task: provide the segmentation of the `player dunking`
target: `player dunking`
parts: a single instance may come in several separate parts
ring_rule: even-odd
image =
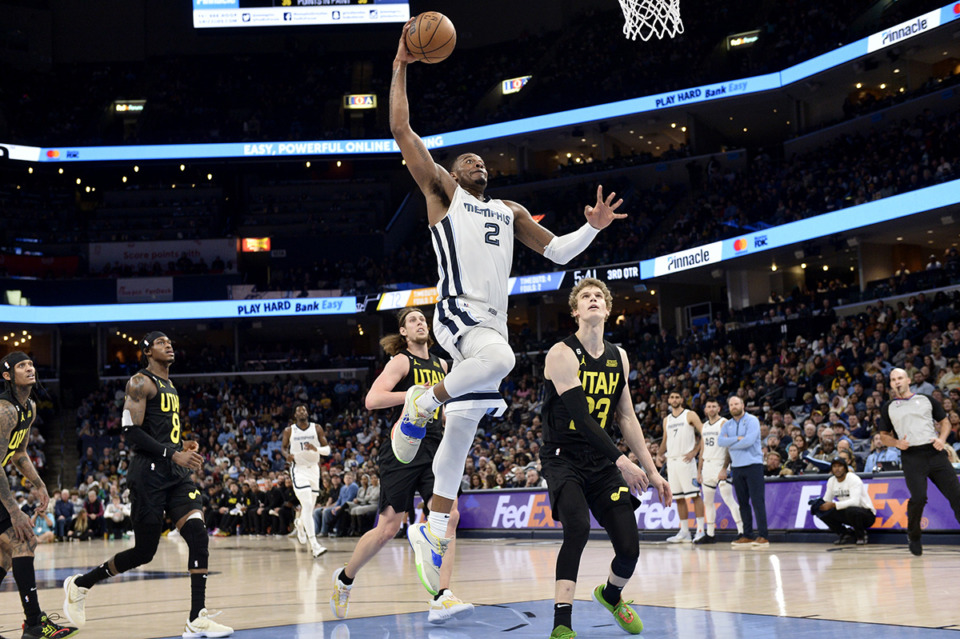
[[[586,223],[576,231],[558,238],[534,221],[529,211],[518,203],[486,198],[487,172],[483,160],[471,152],[458,157],[449,172],[434,162],[424,143],[410,127],[406,83],[406,67],[414,60],[401,37],[393,68],[390,101],[390,127],[409,170],[426,198],[429,227],[438,261],[438,301],[433,322],[436,339],[454,360],[453,371],[440,383],[427,390],[413,386],[407,391],[401,417],[391,434],[392,448],[400,462],[411,462],[425,433],[424,424],[441,404],[446,404],[446,423],[443,438],[434,461],[435,486],[433,507],[427,523],[408,528],[408,536],[414,549],[419,575],[427,591],[437,591],[442,556],[448,542],[447,524],[462,474],[464,462],[481,419],[488,411],[500,415],[507,408],[498,391],[500,382],[512,369],[516,360],[507,340],[507,307],[508,285],[515,239],[556,263],[564,264],[584,250],[600,230],[625,215],[614,213],[623,201],[613,203],[614,193],[605,199],[599,186],[595,206],[585,206]]]
[[[190,471],[201,471],[203,463],[196,441],[182,441],[181,435],[178,393],[169,378],[169,370],[174,361],[173,342],[162,332],[152,331],[139,343],[143,368],[127,382],[122,421],[124,436],[134,453],[127,475],[132,507],[131,518],[135,535],[135,547],[119,553],[87,574],[70,576],[64,583],[65,596],[64,613],[70,621],[81,627],[85,622],[85,601],[90,588],[104,580],[150,562],[157,551],[165,513],[171,517],[188,547],[188,568],[191,579],[191,610],[182,636],[186,638],[201,637],[226,637],[233,633],[232,629],[216,622],[205,608],[205,594],[208,566],[208,537],[202,514],[201,492],[191,479]]]
[[[666,540],[671,543],[691,542],[689,530],[687,497],[692,498],[696,516],[697,532],[692,541],[697,542],[704,534],[704,509],[697,479],[697,465],[696,458],[702,443],[700,432],[702,425],[698,415],[693,411],[683,408],[683,400],[679,391],[673,390],[668,395],[669,413],[664,417],[663,424],[664,435],[660,446],[659,455],[666,456],[668,477],[673,495],[677,505],[680,529],[677,534]]]
[[[281,450],[284,458],[291,462],[290,472],[295,494],[301,505],[300,515],[295,522],[295,528],[301,545],[309,543],[314,557],[318,557],[328,550],[317,541],[313,515],[320,488],[320,472],[319,463],[321,455],[328,456],[331,452],[322,428],[317,424],[310,422],[306,404],[297,404],[294,410],[295,422],[285,429],[282,436]]]
[[[715,532],[716,528],[716,511],[715,496],[718,489],[736,524],[739,536],[743,535],[743,524],[738,505],[734,498],[733,487],[728,477],[727,469],[730,463],[729,450],[717,444],[721,427],[726,420],[719,415],[720,409],[719,401],[714,398],[708,398],[704,405],[704,411],[707,422],[702,425],[702,442],[703,446],[698,469],[698,479],[702,487],[706,530],[706,534],[693,542],[699,545],[716,544]]]
[[[30,397],[36,383],[36,371],[31,359],[25,352],[15,351],[5,356],[0,363],[0,373],[3,381],[0,396],[0,502],[3,506],[0,510],[0,582],[4,578],[8,567],[12,568],[25,618],[22,635],[24,639],[44,638],[65,639],[78,633],[77,628],[60,626],[51,621],[39,607],[34,566],[34,551],[38,543],[30,519],[19,507],[2,469],[11,462],[35,488],[40,499],[37,511],[44,512],[49,502],[49,493],[26,452],[31,427],[36,417],[36,404]]]
[[[355,548],[348,564],[335,572],[331,607],[337,618],[346,618],[351,588],[358,572],[397,533],[413,507],[414,495],[418,490],[425,502],[429,503],[434,492],[433,459],[442,437],[443,431],[438,409],[425,426],[426,433],[414,459],[406,464],[401,463],[385,445],[380,451],[378,462],[381,480],[378,526],[363,535]],[[447,371],[445,362],[428,351],[432,343],[426,318],[418,307],[410,307],[399,313],[400,334],[384,337],[380,343],[391,359],[371,386],[366,398],[366,409],[371,410],[390,408],[402,405],[406,390],[415,385],[433,385],[442,380]],[[428,619],[431,623],[443,623],[451,618],[468,616],[474,611],[473,605],[460,600],[449,589],[454,560],[455,540],[451,539],[440,570],[438,588],[431,603]],[[455,532],[458,519],[458,512],[454,504],[448,528]]]
[[[641,503],[634,495],[642,493],[651,483],[666,506],[672,501],[670,488],[657,471],[644,439],[627,384],[630,367],[625,351],[604,339],[604,326],[612,305],[612,296],[603,282],[586,277],[570,292],[569,307],[578,324],[578,332],[550,348],[545,361],[544,442],[540,459],[550,495],[553,517],[562,523],[563,541],[557,559],[554,628],[550,639],[573,639],[572,606],[582,551],[589,537],[591,512],[608,534],[615,551],[607,583],[593,589],[593,600],[614,615],[619,627],[632,634],[639,634],[644,626],[621,593],[634,571],[639,555],[639,538],[634,511]],[[646,473],[619,451],[610,436],[614,422],[619,425],[623,438],[646,469]]]

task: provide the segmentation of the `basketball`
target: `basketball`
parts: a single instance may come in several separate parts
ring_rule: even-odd
[[[419,14],[406,31],[406,46],[410,53],[420,61],[431,64],[443,61],[453,52],[456,44],[456,31],[450,19],[438,12],[430,11]]]

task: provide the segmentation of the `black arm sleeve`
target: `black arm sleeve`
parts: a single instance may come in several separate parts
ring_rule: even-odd
[[[172,458],[177,449],[170,446],[165,446],[153,438],[145,431],[141,428],[136,426],[128,426],[123,433],[127,442],[131,445],[136,452],[142,453],[150,456],[162,458]]]
[[[623,454],[616,446],[610,437],[589,413],[587,399],[583,387],[578,385],[563,393],[560,398],[573,420],[579,431],[593,448],[604,454],[611,462],[615,462]]]

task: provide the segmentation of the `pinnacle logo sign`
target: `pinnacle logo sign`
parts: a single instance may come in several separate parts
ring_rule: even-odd
[[[655,258],[654,266],[654,276],[657,277],[719,262],[722,258],[722,241]]]

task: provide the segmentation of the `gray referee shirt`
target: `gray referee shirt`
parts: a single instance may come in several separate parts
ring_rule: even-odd
[[[939,422],[945,418],[946,414],[942,406],[939,402],[928,395],[922,394],[914,394],[906,398],[897,398],[890,400],[883,405],[881,411],[881,419],[877,429],[888,432],[894,431],[899,439],[906,440],[910,446],[915,446],[929,444],[939,436]]]

